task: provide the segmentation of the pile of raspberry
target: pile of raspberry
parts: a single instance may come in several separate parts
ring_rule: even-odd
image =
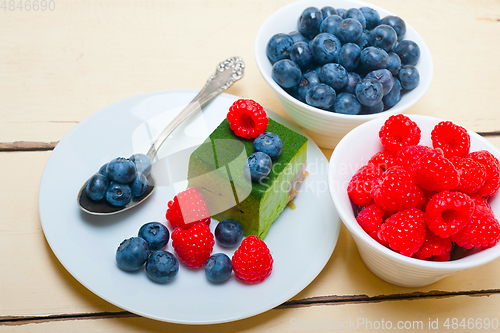
[[[467,251],[473,249],[480,250],[494,246],[500,239],[500,225],[487,201],[500,189],[500,163],[494,155],[485,150],[470,152],[470,136],[464,128],[449,121],[442,121],[435,126],[431,133],[432,147],[419,145],[421,132],[417,124],[405,115],[395,115],[388,118],[380,130],[379,137],[384,149],[372,156],[368,163],[358,170],[348,184],[348,194],[358,213],[356,219],[363,230],[379,243],[405,256],[433,261],[448,261],[453,247],[461,247]]]

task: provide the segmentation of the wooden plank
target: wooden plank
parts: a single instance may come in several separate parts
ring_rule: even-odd
[[[227,92],[255,100],[282,114],[283,110],[259,73],[253,55],[253,42],[260,24],[274,11],[293,0],[253,1],[224,0],[196,1],[196,11],[190,1],[82,1],[57,0],[56,11],[37,12],[1,11],[0,30],[10,32],[0,35],[0,142],[29,141],[51,142],[60,140],[75,124],[102,107],[124,98],[146,92],[167,89],[199,89],[218,62],[229,56],[238,55],[243,57],[247,65],[245,78]],[[497,64],[498,43],[494,43],[500,33],[500,2],[483,0],[414,1],[374,0],[374,4],[384,7],[401,16],[423,36],[432,52],[435,67],[433,83],[424,98],[408,111],[412,113],[427,114],[450,120],[477,131],[498,131],[497,107],[500,103],[500,96],[496,90],[496,77],[500,76],[500,68]],[[185,24],[187,12],[191,21],[197,24]]]
[[[252,6],[239,1],[199,1],[194,11],[192,2],[178,1],[129,1],[125,4],[112,1],[62,1],[57,1],[57,9],[52,12],[37,13],[3,12],[0,27],[4,31],[17,31],[0,36],[0,99],[2,103],[0,110],[0,142],[9,142],[18,140],[35,141],[57,141],[79,121],[101,108],[120,99],[146,92],[167,89],[197,89],[201,88],[218,63],[230,56],[242,55],[247,65],[244,88],[240,82],[227,92],[245,97],[261,95],[253,90],[263,91],[271,97],[270,91],[262,83],[254,84],[261,79],[253,59],[253,39],[260,23],[275,9],[285,5],[287,1],[253,1]],[[185,24],[186,12],[195,24]],[[275,100],[265,106],[273,107],[278,104]]]
[[[96,296],[86,289],[68,273],[53,254],[44,237],[38,214],[38,188],[44,166],[51,152],[25,152],[23,153],[0,153],[0,165],[15,167],[16,172],[0,174],[0,182],[7,191],[0,191],[0,210],[2,214],[0,221],[0,253],[9,254],[0,256],[0,267],[4,267],[0,280],[0,316],[23,316],[86,313],[115,312],[121,310]],[[500,272],[500,264],[498,260],[474,269],[458,273],[430,286],[421,288],[403,288],[392,285],[381,280],[371,273],[362,262],[353,240],[346,228],[342,226],[338,244],[332,256],[320,275],[306,288],[292,299],[313,303],[328,301],[333,302],[343,297],[355,301],[364,300],[368,297],[379,297],[383,295],[393,298],[403,298],[414,292],[428,293],[432,296],[454,292],[465,292],[472,291],[476,294],[493,291],[497,292],[499,288],[497,276]],[[29,258],[29,265],[18,258]],[[22,185],[22,190],[12,191]]]
[[[408,300],[333,306],[331,305],[313,306],[305,308],[291,308],[271,310],[260,315],[235,322],[215,325],[193,326],[165,323],[140,317],[98,318],[64,318],[46,320],[42,319],[30,322],[0,322],[0,330],[7,333],[30,332],[94,332],[186,332],[275,332],[337,330],[362,332],[381,331],[391,331],[427,332],[431,331],[446,332],[460,332],[464,331],[479,332],[498,332],[500,294],[487,297],[478,297],[462,296],[443,298]]]
[[[45,239],[38,215],[38,189],[45,163],[50,156],[50,152],[30,152],[26,153],[0,153],[0,160],[3,166],[12,166],[1,170],[11,170],[0,174],[0,182],[5,190],[0,191],[0,210],[2,214],[0,221],[0,255],[0,266],[2,270],[0,288],[0,315],[33,314],[45,315],[59,313],[118,311],[118,308],[97,297],[80,284],[67,272],[54,255]]]
[[[500,149],[500,136],[485,136],[485,138],[499,149]]]

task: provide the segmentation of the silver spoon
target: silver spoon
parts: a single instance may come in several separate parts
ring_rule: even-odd
[[[232,57],[218,64],[215,73],[210,76],[205,85],[194,98],[159,135],[153,143],[146,155],[153,161],[162,144],[173,131],[180,124],[195,112],[204,106],[216,96],[230,87],[235,82],[242,78],[244,73],[244,61],[239,57]],[[94,215],[110,215],[125,211],[141,203],[151,196],[156,186],[156,182],[151,172],[148,177],[149,183],[144,194],[134,198],[126,205],[119,207],[112,206],[103,199],[95,202],[88,197],[85,190],[87,181],[81,188],[78,194],[77,199],[79,207],[85,212]]]

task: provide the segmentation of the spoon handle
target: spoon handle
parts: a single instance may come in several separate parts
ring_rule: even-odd
[[[205,85],[189,104],[176,116],[159,135],[154,142],[147,153],[147,155],[150,159],[152,161],[163,143],[166,139],[180,123],[181,123],[192,114],[204,106],[216,96],[230,87],[235,82],[243,77],[244,71],[244,61],[239,57],[232,57],[220,63],[217,67],[215,73],[210,76]]]

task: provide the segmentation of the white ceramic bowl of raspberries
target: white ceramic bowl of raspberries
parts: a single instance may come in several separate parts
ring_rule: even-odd
[[[433,64],[430,52],[425,42],[404,18],[372,4],[354,0],[301,0],[288,5],[275,12],[261,25],[255,40],[255,59],[260,72],[289,116],[321,147],[333,149],[343,136],[358,125],[369,120],[403,112],[416,103],[426,92],[432,80]]]
[[[367,267],[375,274],[387,282],[406,287],[419,287],[431,284],[453,273],[482,265],[500,257],[500,226],[498,220],[500,216],[500,163],[500,151],[483,137],[458,125],[428,116],[399,114],[370,121],[355,128],[340,141],[331,156],[329,170],[329,188],[333,201],[344,224],[350,232]],[[465,143],[470,139],[470,147]],[[414,140],[408,140],[414,134]]]

